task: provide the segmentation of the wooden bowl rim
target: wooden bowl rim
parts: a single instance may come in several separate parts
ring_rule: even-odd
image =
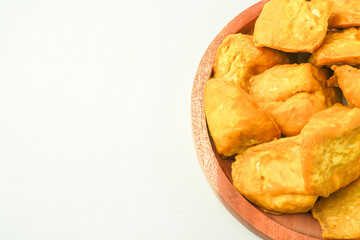
[[[284,226],[278,223],[269,217],[246,200],[233,186],[223,171],[217,160],[213,149],[212,148],[207,128],[204,105],[204,88],[206,81],[210,78],[217,48],[227,35],[237,32],[252,21],[256,19],[260,13],[264,4],[269,0],[263,0],[245,10],[228,23],[222,31],[216,36],[207,49],[200,62],[194,81],[191,99],[191,114],[193,138],[195,147],[200,165],[207,179],[215,194],[222,203],[234,217],[238,219],[241,223],[256,235],[264,239],[299,239],[314,240],[319,238],[314,238],[295,231]]]

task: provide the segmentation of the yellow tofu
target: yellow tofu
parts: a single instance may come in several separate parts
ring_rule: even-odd
[[[348,64],[349,65],[356,66],[360,64],[360,29],[353,27],[341,30],[332,30],[328,32],[324,41],[321,47],[310,56],[309,62],[313,64],[318,67],[327,66]]]
[[[308,192],[312,194],[326,197],[330,194],[352,182],[359,177],[360,173],[360,109],[346,107],[339,104],[314,114],[307,124],[302,130],[300,134],[300,145],[302,157],[302,163],[303,175],[305,182],[305,187]]]
[[[251,147],[241,154],[236,157],[236,161],[232,165],[232,172],[233,184],[239,192],[245,196],[249,200],[261,207],[265,211],[277,214],[284,213],[306,212],[310,210],[316,202],[317,196],[307,194],[304,184],[302,173],[300,147],[296,140],[297,136],[290,138],[284,138],[270,142]]]
[[[310,1],[304,0],[272,0],[266,3],[259,17],[256,22],[254,32],[254,38],[255,46],[264,47],[264,46],[288,52],[313,52],[320,47],[325,37],[328,26],[328,20],[333,10],[333,2],[326,0],[314,0]]]
[[[322,237],[328,239],[360,239],[360,181],[359,179],[332,194],[327,198],[322,198],[317,202],[312,210],[313,215],[320,223],[322,230]]]
[[[249,91],[249,81],[251,77],[260,73],[278,64],[285,64],[290,62],[289,58],[286,54],[279,51],[267,48],[259,48],[254,46],[252,35],[236,34],[228,35],[221,44],[217,51],[215,62],[213,68],[213,78],[223,78],[233,84],[241,88],[248,93]]]
[[[254,77],[250,80],[250,94],[262,109],[271,115],[278,125],[283,135],[288,136],[294,136],[298,134],[308,121],[313,114],[330,106],[337,102],[341,102],[341,94],[337,89],[327,87],[326,82],[329,75],[329,71],[325,69],[319,69],[308,63],[303,64],[279,65],[267,70],[261,74]]]
[[[332,14],[329,19],[329,28],[345,28],[353,26],[360,26],[360,1],[358,0],[332,0],[334,3],[334,10]]]
[[[343,93],[348,103],[352,106],[360,107],[360,70],[356,68],[355,68],[348,65],[337,66],[335,64],[332,68],[334,71],[334,75],[329,81],[338,86],[339,86]]]
[[[208,126],[211,135],[214,141],[218,153],[226,157],[230,157],[243,151],[250,146],[275,139],[280,137],[280,131],[276,123],[266,112],[262,111],[249,95],[239,87],[235,86],[228,82],[221,79],[211,79],[206,83],[205,90],[205,109]]]

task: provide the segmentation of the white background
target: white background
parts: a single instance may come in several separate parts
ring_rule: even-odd
[[[259,239],[239,223],[221,204],[211,190],[199,166],[193,146],[190,119],[190,100],[192,84],[198,64],[207,47],[219,31],[236,15],[257,1],[227,0],[138,1],[84,0],[47,1],[33,0],[0,0],[0,239],[45,239],[246,239]]]

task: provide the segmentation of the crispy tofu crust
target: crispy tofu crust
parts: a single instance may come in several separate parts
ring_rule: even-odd
[[[328,239],[359,239],[360,237],[360,179],[356,180],[356,181],[332,194],[327,198],[322,198],[317,202],[312,210],[313,215],[320,223],[322,230],[322,237]]]
[[[334,71],[334,75],[329,81],[331,84],[338,85],[341,89],[348,103],[352,106],[360,107],[360,70],[356,68],[347,65],[339,66],[334,65],[332,68]]]
[[[254,34],[254,38],[255,46],[262,47],[264,46],[288,52],[313,52],[320,47],[325,37],[328,26],[328,20],[333,10],[333,2],[326,0],[314,0],[310,1],[302,0],[270,0],[264,7],[255,25]]]
[[[229,83],[221,79],[211,79],[206,83],[205,90],[205,109],[207,121],[210,133],[214,141],[218,153],[226,157],[230,157],[243,151],[250,146],[275,139],[280,137],[280,131],[276,123],[266,112],[262,111],[249,95],[240,88]]]
[[[233,184],[241,194],[243,194],[247,199],[261,207],[265,211],[277,214],[286,213],[307,212],[312,208],[318,196],[308,195],[304,186],[304,180],[302,176],[301,164],[300,149],[295,137],[291,138],[285,138],[262,144],[249,148],[242,154],[237,156],[235,161],[232,165],[232,170]]]
[[[249,81],[252,76],[259,74],[277,64],[285,64],[290,62],[289,58],[286,54],[279,51],[267,48],[259,48],[254,46],[253,39],[251,35],[237,34],[233,34],[226,37],[220,46],[217,51],[215,62],[213,68],[213,78],[223,78],[233,84],[241,88],[248,93],[249,91]]]
[[[252,78],[250,82],[250,94],[262,109],[271,115],[278,125],[283,135],[288,136],[294,136],[298,134],[308,121],[313,114],[330,106],[337,102],[341,102],[341,93],[336,89],[327,87],[326,82],[329,75],[329,71],[325,69],[319,69],[308,63],[303,64],[279,65],[267,70],[263,73]]]
[[[325,66],[340,65],[346,64],[356,66],[360,64],[360,29],[354,27],[341,30],[331,30],[328,32],[322,45],[318,50],[313,53],[309,59],[309,62],[319,67]]]
[[[360,109],[346,107],[339,104],[314,114],[307,124],[302,130],[299,136],[301,140],[300,144],[302,157],[302,167],[306,190],[312,194],[326,197],[333,192],[345,186],[359,177],[360,173]]]
[[[332,14],[329,19],[329,28],[345,28],[353,26],[360,26],[360,1],[358,0],[332,0],[334,3],[334,10]]]

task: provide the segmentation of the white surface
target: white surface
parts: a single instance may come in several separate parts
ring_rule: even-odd
[[[144,1],[76,0],[58,1],[16,0],[10,1],[0,0],[0,225],[0,239],[88,239],[259,239],[244,227],[225,209],[212,192],[198,164],[193,146],[190,123],[190,98],[193,79],[199,62],[208,45],[218,32],[236,15],[257,1],[221,0],[201,1],[168,1],[162,0]]]

